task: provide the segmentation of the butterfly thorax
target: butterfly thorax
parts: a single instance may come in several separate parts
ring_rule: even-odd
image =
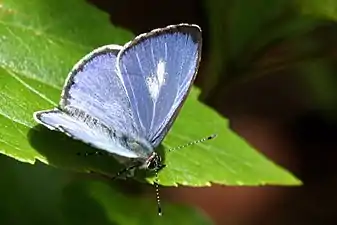
[[[140,156],[137,160],[140,164],[139,168],[141,169],[158,170],[162,167],[161,157],[156,153],[150,143],[149,143],[144,139],[134,139],[128,138],[126,142],[128,148],[136,153],[136,154]]]
[[[127,149],[132,151],[133,152],[137,155],[138,155],[138,158],[142,159],[145,161],[154,151],[154,150],[151,144],[146,140],[142,138],[136,138],[128,136],[125,136],[121,139],[124,139],[124,144],[123,144]]]

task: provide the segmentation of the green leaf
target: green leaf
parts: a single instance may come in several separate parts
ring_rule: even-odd
[[[198,211],[189,207],[185,207],[171,204],[165,201],[162,202],[163,217],[157,216],[157,207],[154,193],[146,198],[137,196],[127,197],[122,194],[120,190],[110,184],[97,181],[87,180],[79,180],[78,175],[38,164],[33,167],[27,164],[18,163],[8,157],[0,156],[1,179],[6,181],[0,187],[0,197],[2,201],[0,205],[0,224],[23,224],[27,225],[48,224],[55,225],[64,224],[109,225],[114,224],[118,225],[155,224],[197,224],[212,224],[209,220]],[[21,212],[18,218],[18,212]]]
[[[0,152],[24,162],[34,163],[36,159],[48,164],[64,168],[69,168],[84,171],[97,171],[108,174],[114,174],[118,166],[113,158],[100,156],[84,157],[76,155],[77,152],[95,151],[88,146],[73,140],[57,132],[52,132],[40,127],[36,127],[32,117],[34,111],[51,108],[57,105],[64,80],[73,64],[90,50],[103,44],[127,42],[132,34],[109,25],[108,16],[81,0],[59,1],[34,0],[24,3],[20,0],[8,0],[2,2],[0,29],[0,37],[2,37],[2,47],[0,51],[0,105]],[[181,184],[195,186],[211,185],[210,182],[229,185],[251,185],[274,184],[293,185],[301,183],[288,172],[274,164],[256,151],[229,128],[228,121],[197,100],[198,90],[193,89],[184,107],[173,128],[164,142],[163,154],[167,167],[159,174],[160,183],[164,185],[174,185]],[[219,136],[214,140],[169,153],[165,150],[171,147],[180,145],[206,136],[216,132]]]
[[[27,141],[27,134],[30,128],[37,124],[33,121],[32,112],[37,110],[50,107],[59,101],[60,89],[68,72],[75,62],[89,51],[105,43],[111,43],[122,44],[133,36],[132,34],[124,30],[111,26],[108,19],[108,15],[81,0],[57,1],[34,0],[30,1],[6,0],[1,3],[0,14],[0,35],[1,39],[0,60],[0,84],[1,90],[0,97],[1,107],[0,111],[1,117],[1,132],[0,137],[3,153],[23,161],[32,163],[37,159],[47,162],[45,157],[34,150]]]

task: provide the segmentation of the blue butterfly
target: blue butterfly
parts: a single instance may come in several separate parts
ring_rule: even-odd
[[[35,112],[34,117],[37,122],[51,129],[62,132],[73,138],[84,142],[92,146],[121,157],[132,159],[133,163],[132,168],[144,168],[157,171],[164,167],[160,157],[154,150],[162,141],[171,127],[189,91],[196,76],[201,56],[202,39],[201,30],[197,25],[183,24],[178,24],[159,29],[140,35],[123,46],[115,45],[107,45],[96,49],[81,59],[71,70],[65,83],[58,108]],[[131,169],[127,168],[120,173],[124,172]]]

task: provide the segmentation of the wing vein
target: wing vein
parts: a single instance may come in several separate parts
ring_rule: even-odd
[[[139,119],[140,117],[139,111],[137,110],[137,119],[142,129],[145,130],[144,126],[141,120]],[[137,99],[136,98],[132,85],[129,85],[131,90],[131,93],[133,97],[133,99]],[[128,74],[128,71],[125,65],[123,65],[124,70],[125,68],[126,74]],[[130,77],[128,76],[126,76],[128,80],[128,83],[131,84]],[[137,101],[135,101],[136,107],[138,110],[138,105]]]

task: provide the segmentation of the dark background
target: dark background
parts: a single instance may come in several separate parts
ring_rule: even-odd
[[[325,60],[333,66],[336,59],[337,25],[328,20],[322,20],[308,31],[295,37],[277,38],[251,52],[249,47],[235,58],[224,58],[223,65],[214,84],[210,86],[208,80],[214,79],[212,72],[212,43],[214,32],[214,21],[223,24],[229,23],[226,13],[230,13],[231,8],[236,1],[224,1],[229,5],[218,20],[210,19],[213,12],[205,6],[205,1],[187,0],[146,0],[142,1],[128,0],[119,1],[97,0],[89,0],[92,4],[109,13],[112,24],[131,30],[135,34],[146,32],[152,29],[182,22],[195,23],[202,27],[204,42],[202,63],[196,84],[203,90],[201,100],[229,118],[233,129],[271,159],[293,172],[305,184],[301,187],[235,187],[213,186],[209,188],[162,188],[163,197],[167,200],[194,205],[202,209],[218,224],[337,224],[336,169],[335,171],[337,130],[336,121],[336,95],[334,91],[336,78],[332,76],[330,100],[327,105],[315,100],[317,93],[313,93],[306,81],[310,79],[311,85],[319,81],[308,77],[310,72],[320,75],[320,71],[313,71],[308,66],[308,75],[294,67],[295,63],[317,58]],[[320,47],[314,50],[293,51],[301,48],[301,45],[311,37]],[[281,19],[287,20],[288,13],[284,12]],[[224,39],[228,46],[232,46],[229,40]],[[278,26],[278,22],[269,26]],[[250,40],[253,44],[258,39]],[[252,7],[248,4],[241,7]],[[252,26],[247,23],[241,26]],[[226,48],[222,54],[226,55]],[[251,73],[255,76],[246,76]],[[260,12],[256,11],[256,17]]]

